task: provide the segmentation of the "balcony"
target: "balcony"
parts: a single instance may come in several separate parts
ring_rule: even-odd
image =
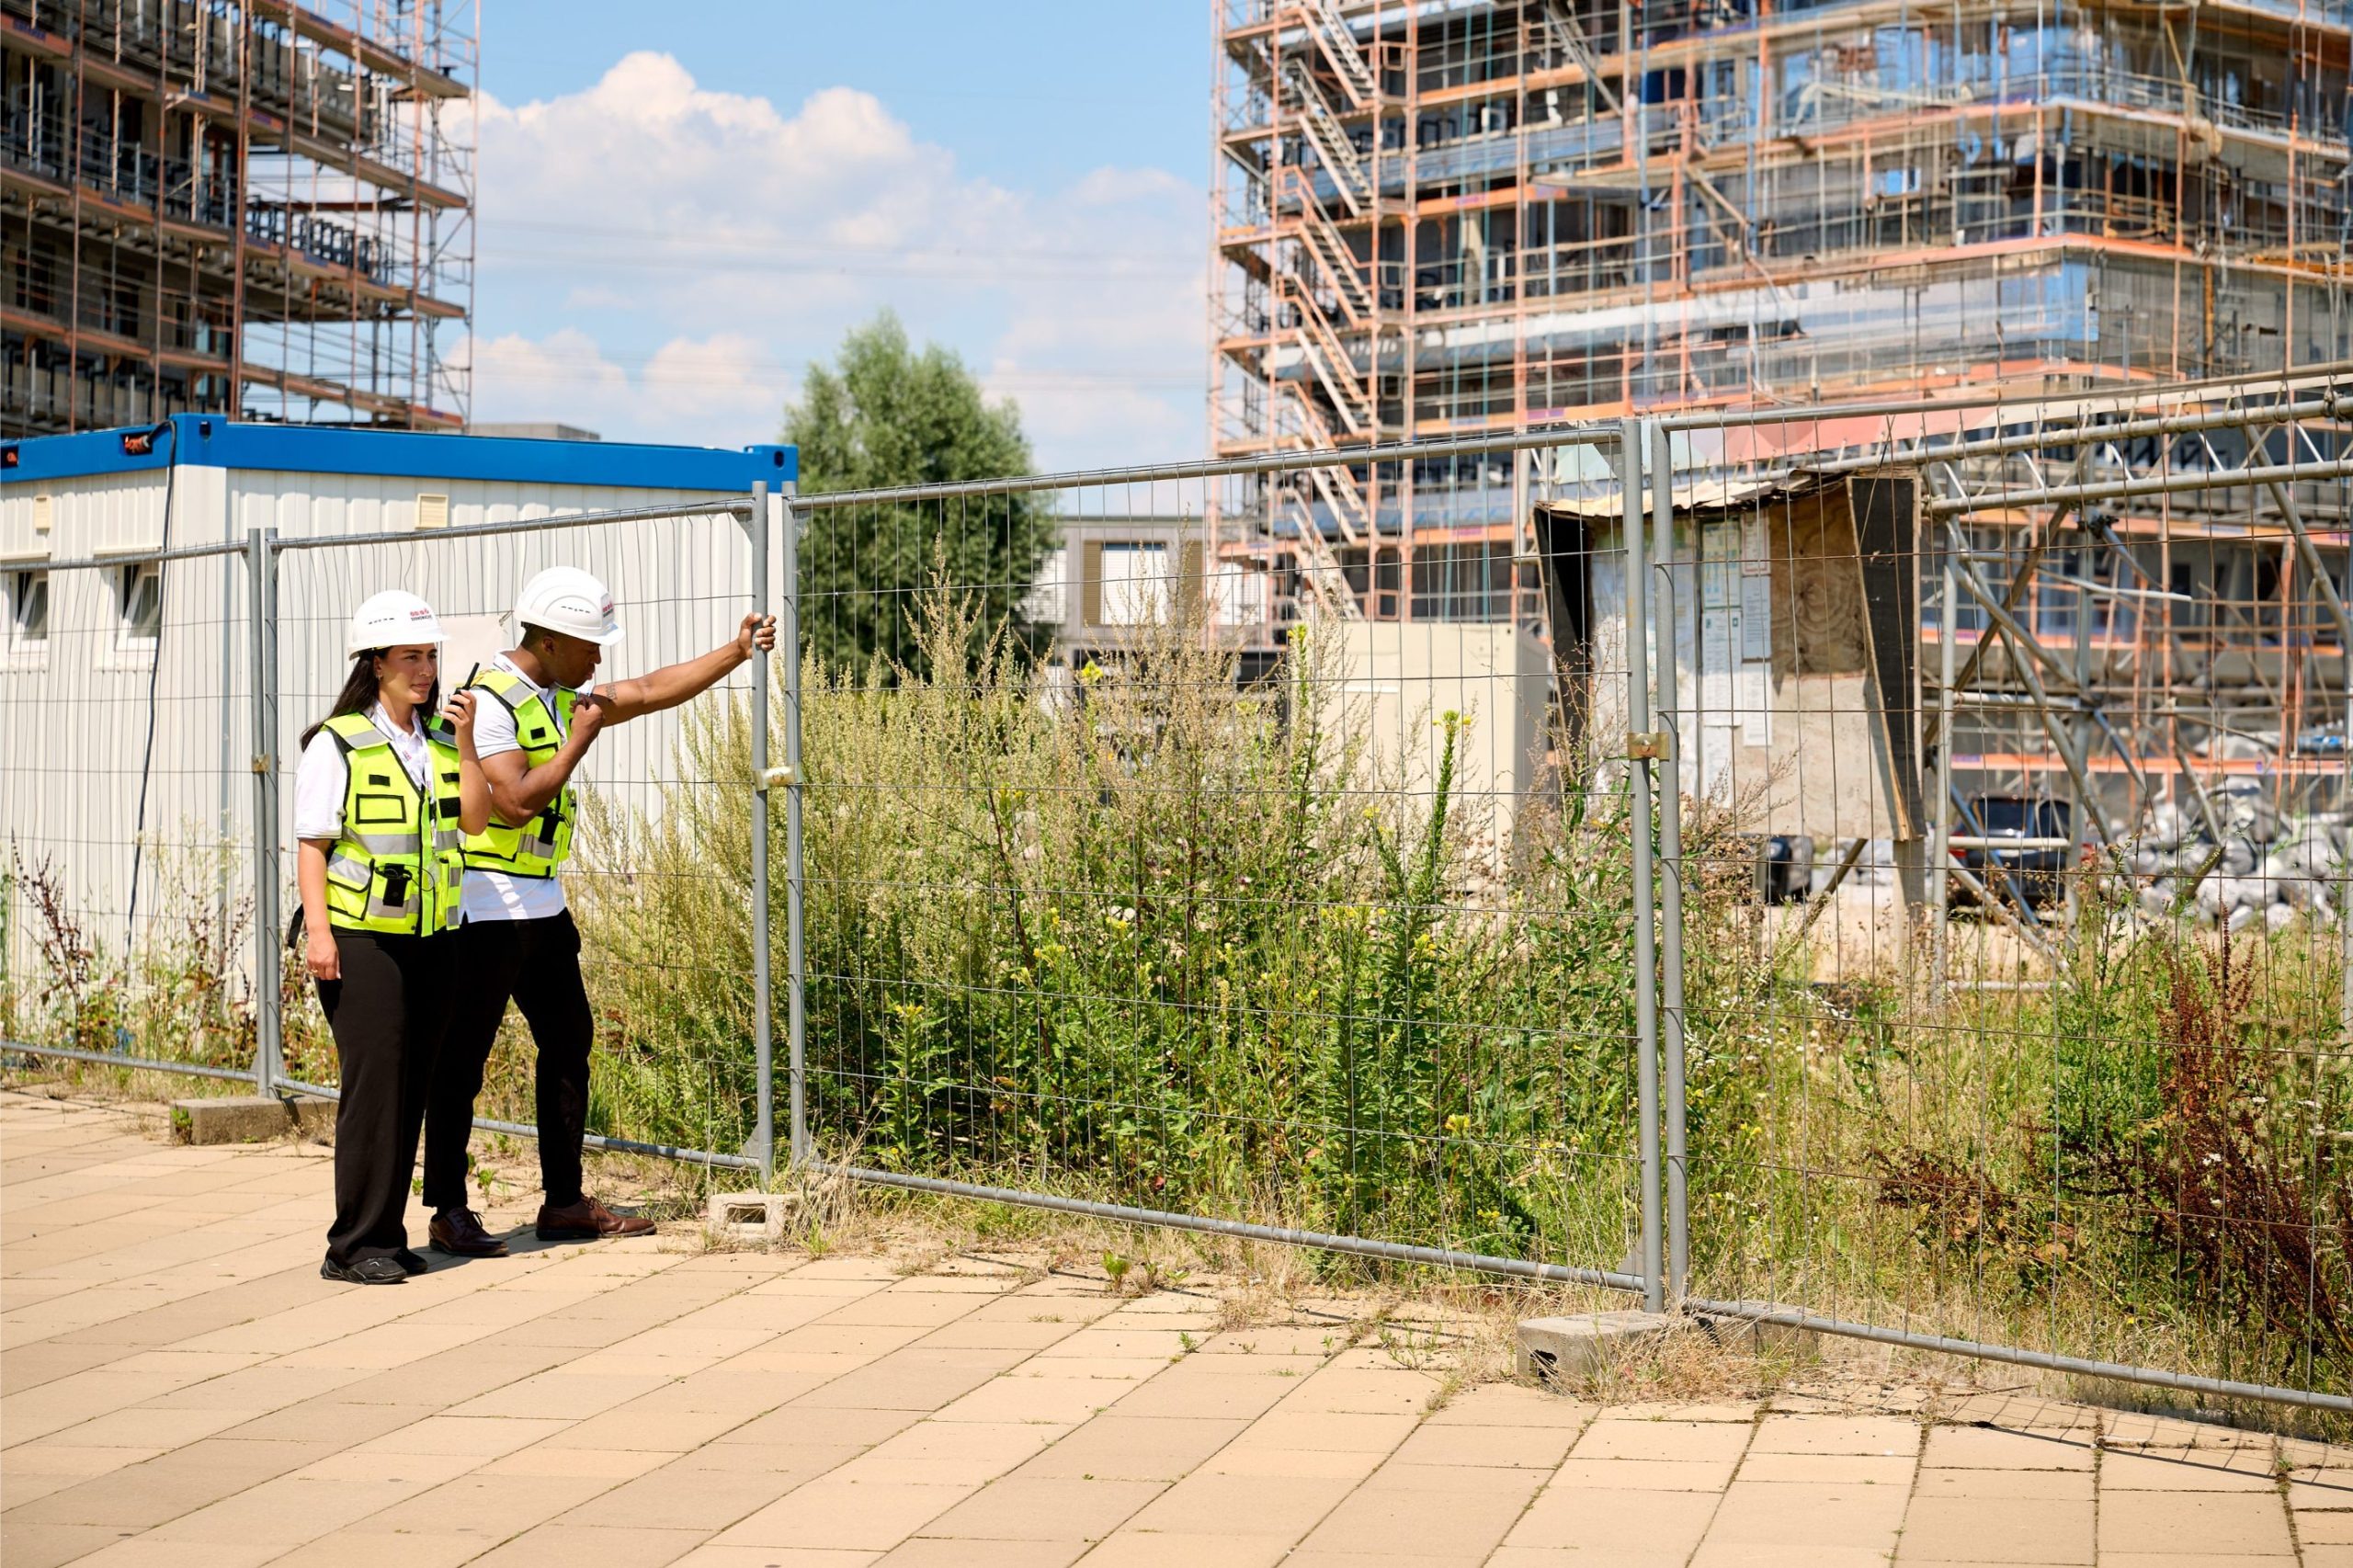
[[[232,227],[237,199],[233,178],[203,169],[190,160],[164,158],[142,147],[125,143],[85,128],[69,139],[62,113],[11,110],[0,127],[0,163],[49,183],[66,186],[78,181],[85,189],[108,200],[151,211],[160,207],[165,217],[224,231]]]

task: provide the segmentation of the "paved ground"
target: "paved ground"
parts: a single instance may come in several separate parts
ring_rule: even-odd
[[[170,1148],[119,1114],[1,1094],[0,1554],[9,1568],[54,1564],[652,1565],[1053,1564],[1381,1568],[1381,1564],[1635,1565],[2017,1563],[2353,1565],[2353,1452],[2040,1401],[1983,1394],[1943,1407],[1786,1395],[1767,1404],[1595,1408],[1513,1385],[1473,1387],[1431,1411],[1438,1378],[1315,1324],[1220,1331],[1217,1301],[1180,1291],[1121,1301],[1092,1281],[961,1259],[911,1278],[870,1258],[693,1253],[609,1244],[449,1267],[397,1289],[338,1288],[316,1278],[328,1169],[316,1150]]]

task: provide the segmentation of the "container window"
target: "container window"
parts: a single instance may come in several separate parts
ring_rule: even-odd
[[[19,570],[6,574],[7,650],[15,655],[37,656],[46,650],[50,638],[49,573]]]
[[[162,613],[160,564],[151,562],[122,567],[119,571],[118,590],[121,646],[128,648],[146,648],[154,646],[160,634]]]

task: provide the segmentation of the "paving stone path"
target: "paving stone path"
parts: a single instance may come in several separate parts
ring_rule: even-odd
[[[2014,1396],[1982,1395],[1915,1410],[1793,1394],[1760,1403],[1600,1408],[1506,1384],[1472,1388],[1430,1411],[1438,1380],[1315,1324],[1221,1331],[1217,1301],[1181,1290],[1117,1301],[1097,1283],[961,1258],[911,1278],[873,1258],[663,1251],[648,1242],[548,1248],[508,1259],[443,1267],[398,1289],[344,1288],[316,1277],[330,1172],[319,1150],[171,1147],[120,1112],[0,1093],[0,1559],[7,1565],[324,1565],[773,1568],[896,1564],[1371,1568],[1402,1563],[1529,1568],[1961,1563],[2353,1566],[2353,1451]]]

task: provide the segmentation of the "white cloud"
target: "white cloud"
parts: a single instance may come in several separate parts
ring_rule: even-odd
[[[635,52],[580,94],[515,106],[483,97],[478,418],[565,418],[617,437],[727,444],[773,438],[781,407],[809,361],[831,358],[845,330],[891,305],[912,333],[961,351],[996,392],[1017,399],[1041,464],[1058,467],[1163,460],[1199,450],[1205,344],[1202,191],[1167,171],[1102,168],[1060,190],[1018,190],[961,172],[952,150],[921,141],[872,94],[828,87],[788,112],[763,97],[706,90],[671,56]]]
[[[699,341],[681,338],[665,343],[648,361],[642,377],[646,396],[663,405],[666,418],[739,428],[745,421],[761,421],[772,426],[780,416],[785,379],[766,366],[759,345],[742,334],[717,334]]]
[[[600,402],[627,394],[630,386],[625,372],[604,358],[594,340],[578,329],[563,328],[537,342],[516,334],[460,344],[450,357],[455,363],[472,362],[477,418],[490,419],[532,417],[518,406],[549,396]]]
[[[489,422],[557,420],[596,430],[606,438],[729,447],[774,438],[789,379],[764,361],[759,345],[742,334],[671,338],[632,368],[616,362],[586,333],[565,327],[539,341],[512,334],[482,342],[473,353],[475,418]],[[468,349],[461,344],[454,358],[462,363]]]

